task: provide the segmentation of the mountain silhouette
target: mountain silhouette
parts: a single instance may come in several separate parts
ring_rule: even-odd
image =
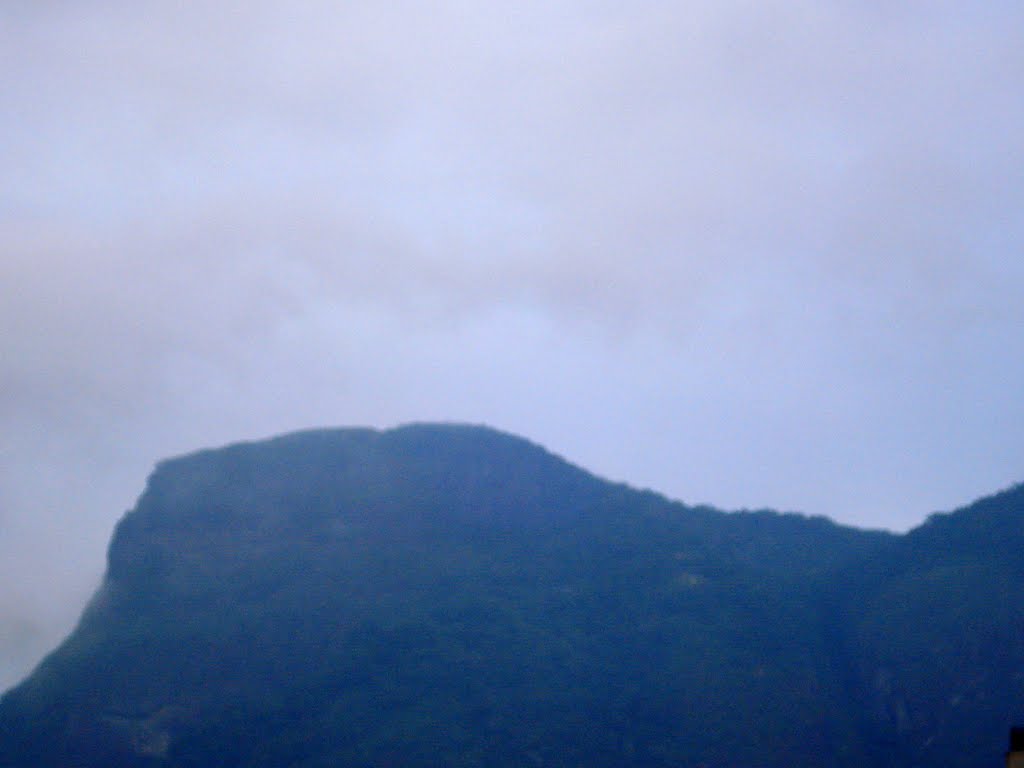
[[[0,765],[4,768],[175,768],[217,766],[748,766],[964,767],[999,764],[1007,726],[1024,718],[1024,616],[1014,601],[1023,586],[1024,491],[1019,487],[930,520],[905,536],[853,529],[822,518],[765,511],[724,513],[602,480],[525,440],[482,427],[440,424],[396,428],[317,430],[192,454],[158,464],[135,508],[118,523],[109,548],[107,573],[73,633],[23,682],[0,699]]]

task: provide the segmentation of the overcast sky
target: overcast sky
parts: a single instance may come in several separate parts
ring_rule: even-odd
[[[1024,6],[1017,2],[730,1],[658,2],[149,2],[6,0],[0,17],[0,688],[23,674],[68,630],[100,578],[111,528],[140,492],[155,460],[185,451],[314,425],[389,426],[418,419],[481,422],[529,437],[594,472],[694,503],[804,511],[859,525],[905,530],[927,516],[1024,479]]]

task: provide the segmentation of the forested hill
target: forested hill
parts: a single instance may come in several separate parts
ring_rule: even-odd
[[[1007,726],[1024,719],[1024,621],[1014,599],[1023,586],[1024,492],[1018,488],[929,522],[905,536],[855,530],[821,518],[691,507],[595,477],[524,440],[480,427],[418,424],[389,431],[323,429],[198,453],[159,464],[137,505],[119,522],[109,549],[107,575],[76,630],[26,681],[0,699],[0,768],[376,766],[845,766],[871,768],[999,766]]]

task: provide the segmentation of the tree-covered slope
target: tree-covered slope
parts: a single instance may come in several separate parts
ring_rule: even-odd
[[[119,523],[110,546],[106,579],[74,632],[25,682],[0,700],[0,767],[135,766],[731,766],[912,766],[926,751],[921,724],[948,723],[954,695],[989,703],[963,708],[974,741],[948,745],[961,757],[1004,723],[991,702],[1019,702],[1019,684],[1003,698],[994,677],[1024,660],[1019,641],[1000,643],[1019,617],[1010,605],[1000,614],[976,591],[982,583],[1013,590],[1021,574],[1010,545],[999,561],[987,559],[981,535],[967,537],[977,548],[951,582],[948,565],[961,555],[965,512],[934,521],[906,537],[854,530],[817,518],[763,512],[730,514],[687,506],[594,477],[528,442],[481,427],[416,425],[389,431],[323,430],[199,453],[159,464],[135,508]],[[960,675],[944,705],[934,671],[944,663]],[[1019,498],[987,530],[1021,523]]]
[[[977,502],[958,512],[932,516],[926,523],[859,565],[847,582],[842,626],[856,701],[864,714],[867,737],[878,745],[892,765],[940,765],[957,768],[999,764],[1008,727],[1024,722],[1024,607],[1024,487],[1020,486]]]

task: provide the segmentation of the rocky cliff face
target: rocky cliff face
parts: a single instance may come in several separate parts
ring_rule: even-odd
[[[694,508],[598,479],[526,441],[483,428],[423,424],[390,431],[324,430],[198,453],[158,465],[135,509],[120,522],[111,541],[107,577],[72,636],[0,702],[0,766],[441,766],[674,766],[678,765],[847,766],[979,765],[1001,753],[1005,724],[1021,716],[1022,616],[1010,599],[1022,584],[1018,557],[1024,508],[1019,490],[932,522],[904,537],[848,529],[819,518]]]

